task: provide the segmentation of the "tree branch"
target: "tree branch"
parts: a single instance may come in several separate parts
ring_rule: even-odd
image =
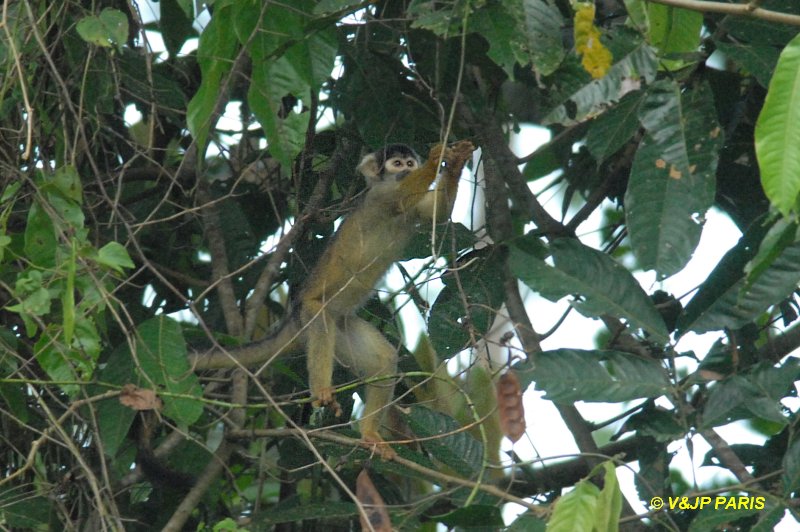
[[[193,487],[180,503],[168,522],[162,530],[169,532],[177,532],[183,529],[186,522],[203,497],[214,482],[227,468],[228,461],[237,447],[236,443],[226,439],[221,444]],[[231,399],[233,404],[245,405],[247,401],[247,387],[248,381],[247,374],[240,370],[236,370],[233,376],[233,390]],[[239,427],[243,426],[245,419],[245,408],[236,408],[231,411],[230,418],[234,426]]]
[[[459,104],[459,113],[467,128],[478,133],[479,143],[485,154],[494,161],[498,173],[508,187],[515,202],[519,202],[540,230],[549,237],[566,236],[571,234],[569,230],[557,220],[551,217],[528,187],[524,178],[517,166],[517,157],[509,148],[505,133],[493,117],[486,116],[476,117],[466,104]]]
[[[201,176],[198,181],[197,198],[200,203],[206,205],[203,209],[203,224],[211,258],[212,274],[214,280],[212,286],[216,286],[225,321],[228,334],[237,337],[241,337],[243,330],[243,325],[237,302],[235,292],[231,278],[225,240],[217,207],[211,200],[211,196],[208,189],[208,185]]]
[[[758,349],[758,360],[769,360],[777,362],[800,346],[800,321],[790,328],[781,333],[781,334],[769,339],[768,343]]]
[[[752,484],[756,481],[751,474],[747,471],[746,467],[727,442],[713,429],[700,430],[701,435],[712,448],[723,467],[727,468],[742,484]]]
[[[690,0],[648,0],[652,3],[666,5],[694,11],[742,16],[791,25],[800,26],[800,15],[796,15],[769,10],[758,7],[756,2],[751,2],[744,4],[732,4],[712,1]]]
[[[417,472],[442,485],[457,485],[471,488],[475,488],[507,501],[519,504],[539,515],[545,514],[546,510],[542,506],[532,504],[518,497],[489,484],[479,483],[444,473],[428,468],[408,459],[397,456],[393,456],[390,460],[406,468]],[[226,436],[230,439],[237,440],[242,439],[249,440],[255,437],[287,437],[304,435],[311,438],[333,442],[342,445],[372,449],[373,445],[362,440],[351,438],[328,430],[318,431],[305,431],[301,429],[247,429],[232,431]]]

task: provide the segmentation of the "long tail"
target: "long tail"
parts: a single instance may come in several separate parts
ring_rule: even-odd
[[[282,355],[296,352],[302,344],[300,340],[301,330],[295,316],[290,315],[275,332],[264,338],[252,343],[230,349],[214,348],[204,351],[190,351],[188,360],[194,369],[215,369],[232,368],[241,366],[252,367],[263,364]]]

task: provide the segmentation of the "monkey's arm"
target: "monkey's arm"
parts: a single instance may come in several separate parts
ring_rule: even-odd
[[[433,178],[440,174],[439,180],[434,190],[428,190],[434,179],[428,179],[429,175],[420,175],[410,174],[406,180],[411,181],[415,177],[414,182],[408,182],[409,196],[417,198],[415,206],[416,212],[421,219],[428,220],[434,219],[438,222],[443,222],[450,216],[457,192],[459,178],[465,164],[469,159],[475,148],[470,141],[460,141],[442,151],[441,146],[435,146],[431,151],[426,165],[431,164],[437,165],[440,159],[444,166],[440,172],[433,172]],[[407,184],[403,181],[401,188]]]

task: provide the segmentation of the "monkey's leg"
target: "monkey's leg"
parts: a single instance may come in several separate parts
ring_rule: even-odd
[[[352,315],[344,318],[336,342],[336,352],[340,362],[361,378],[390,377],[396,374],[396,365],[397,361],[396,350],[375,327],[364,320]],[[395,383],[392,377],[367,384],[364,415],[360,421],[361,436],[365,441],[376,444],[378,450],[384,458],[391,458],[395,453],[384,441],[378,433],[386,408],[392,401]]]
[[[341,414],[341,410],[333,395],[332,377],[337,330],[334,320],[324,307],[324,303],[313,300],[308,300],[303,302],[302,312],[303,322],[308,324],[306,332],[307,342],[307,364],[310,390],[316,406],[328,406],[332,408],[337,416]]]

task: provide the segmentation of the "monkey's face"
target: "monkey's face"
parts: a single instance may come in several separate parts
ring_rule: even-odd
[[[405,176],[409,172],[415,170],[419,167],[419,162],[417,158],[411,155],[396,155],[387,159],[384,164],[383,173],[383,177],[393,177],[398,180]]]
[[[368,154],[362,160],[357,169],[366,179],[368,186],[371,187],[379,183],[394,182],[402,180],[407,174],[417,169],[421,166],[420,158],[414,150],[405,144],[392,144],[387,146],[382,150]]]

